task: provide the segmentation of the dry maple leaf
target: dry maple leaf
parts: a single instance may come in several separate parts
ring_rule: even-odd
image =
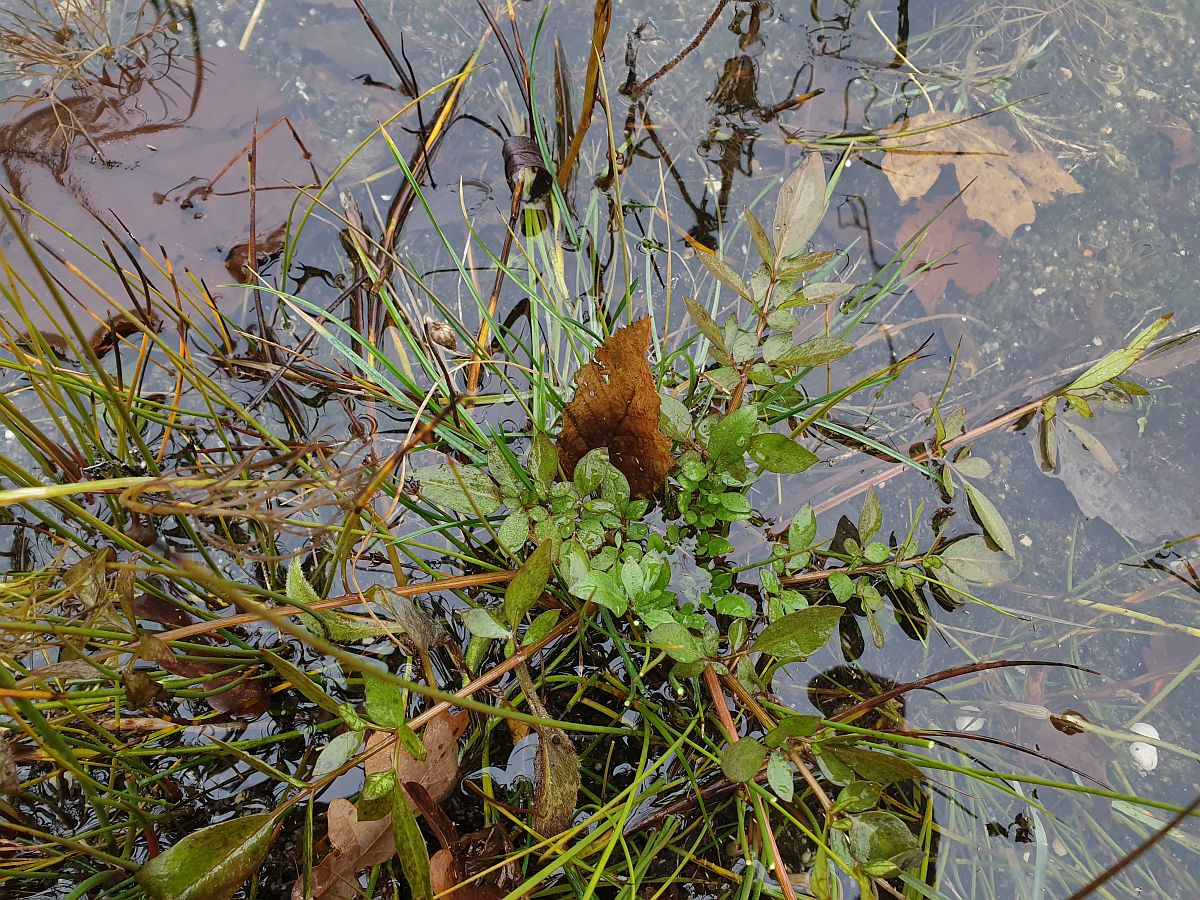
[[[613,333],[597,350],[593,361],[583,366],[575,376],[575,395],[564,410],[562,428],[557,444],[561,463],[567,476],[571,477],[579,460],[594,448],[608,448],[611,463],[627,477],[633,497],[647,497],[660,490],[674,465],[670,452],[670,443],[660,430],[660,400],[647,360],[650,337],[650,319],[644,318]]]
[[[881,144],[886,153],[881,166],[901,202],[923,196],[933,187],[944,165],[952,165],[959,185],[964,191],[964,206],[969,217],[989,224],[1000,234],[1010,238],[1018,226],[1035,221],[1036,205],[1051,202],[1055,193],[1076,194],[1084,190],[1048,153],[1016,150],[1016,141],[1004,127],[985,124],[977,118],[964,121],[950,113],[930,112],[907,119],[902,128]]]
[[[390,817],[372,821],[358,821],[355,805],[343,798],[336,798],[331,802],[327,814],[328,835],[332,849],[312,871],[310,881],[310,896],[315,900],[349,900],[362,895],[357,873],[388,860],[395,854],[395,846]],[[294,885],[291,894],[292,900],[304,900],[304,878],[300,877]]]

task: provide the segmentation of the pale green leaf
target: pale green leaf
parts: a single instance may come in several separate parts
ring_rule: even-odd
[[[797,345],[784,353],[775,360],[775,365],[787,367],[811,367],[828,363],[844,357],[855,348],[854,344],[832,337],[820,336]]]
[[[499,488],[485,472],[468,466],[453,466],[446,463],[413,469],[412,476],[418,483],[421,496],[430,501],[447,507],[465,515],[490,515],[500,508],[502,500]]]
[[[770,754],[767,765],[767,777],[768,783],[774,793],[785,802],[791,802],[794,792],[794,782],[791,762],[785,755],[779,752]]]
[[[803,472],[818,461],[818,457],[809,450],[784,435],[773,433],[755,435],[750,441],[749,452],[752,459],[766,471],[783,474],[789,474]]]
[[[720,327],[704,307],[695,300],[689,297],[684,297],[683,302],[693,323],[711,344],[711,352],[714,358],[723,365],[728,366],[732,365],[733,360],[727,348],[724,336]]]
[[[977,488],[971,483],[964,481],[963,486],[972,510],[982,526],[995,543],[1006,553],[1014,555],[1015,549],[1010,530],[999,512],[992,502]]]
[[[780,258],[786,259],[802,252],[824,217],[826,208],[826,181],[823,161],[818,153],[810,153],[808,157],[784,183],[778,194],[772,232],[774,245]]]
[[[697,247],[696,252],[696,258],[717,280],[744,299],[751,299],[750,291],[738,274],[715,253]]]

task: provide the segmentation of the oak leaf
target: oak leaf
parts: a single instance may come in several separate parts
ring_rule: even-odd
[[[343,798],[336,798],[331,803],[327,814],[328,834],[332,849],[312,871],[310,879],[310,896],[316,900],[350,900],[361,895],[362,889],[358,880],[358,873],[388,860],[395,854],[395,848],[390,817],[372,821],[358,821],[355,805]],[[292,900],[304,900],[304,880],[302,876],[294,885],[291,894]]]
[[[912,117],[880,144],[886,152],[881,166],[901,202],[924,196],[937,180],[943,166],[952,165],[960,188],[965,191],[963,201],[968,216],[991,225],[1000,235],[1010,238],[1018,227],[1036,221],[1036,205],[1051,202],[1055,193],[1076,194],[1084,188],[1062,169],[1051,154],[1035,151],[1017,151],[1015,138],[1002,126],[986,124],[978,118],[966,120],[947,112],[931,112]]]
[[[660,430],[660,399],[647,360],[650,337],[650,319],[643,318],[613,333],[597,350],[593,361],[583,366],[575,375],[575,395],[564,410],[562,429],[557,443],[561,465],[568,478],[573,475],[576,464],[591,450],[603,447],[608,449],[610,462],[627,477],[633,497],[647,497],[660,490],[674,465],[670,452],[670,443]]]

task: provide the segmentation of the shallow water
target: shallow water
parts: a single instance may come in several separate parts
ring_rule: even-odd
[[[635,306],[661,311],[666,298],[713,290],[688,259],[684,233],[738,263],[750,250],[739,212],[768,205],[780,178],[827,135],[863,136],[933,108],[967,115],[1022,99],[982,121],[1006,135],[1017,154],[1047,153],[1083,190],[1035,204],[1036,218],[1005,235],[1009,199],[980,196],[971,218],[953,205],[925,247],[948,263],[863,333],[862,369],[922,348],[922,359],[864,415],[877,439],[901,449],[927,434],[923,421],[959,355],[941,409],[965,408],[972,427],[1065,381],[1163,311],[1174,311],[1176,331],[1200,325],[1195,254],[1200,248],[1196,18],[1188,3],[1158,3],[1152,12],[1098,0],[1057,0],[1007,7],[959,2],[782,2],[729,4],[697,47],[634,103],[618,92],[634,57],[640,79],[655,72],[694,37],[707,15],[690,4],[624,2],[615,8],[605,67],[611,126],[622,149],[620,203],[606,179],[600,109],[570,194],[583,209],[597,179],[595,238],[612,215],[643,243],[627,258],[611,245],[598,249],[602,277],[641,276]],[[1133,407],[1099,409],[1093,421],[1063,418],[1104,444],[1111,466],[1065,426],[1059,478],[1041,472],[1032,434],[990,429],[974,443],[993,471],[981,484],[1017,537],[1021,574],[950,614],[925,646],[891,628],[883,651],[869,646],[857,665],[900,684],[982,658],[1073,662],[1100,674],[1031,666],[973,675],[908,695],[907,726],[951,730],[964,703],[981,709],[982,736],[1023,745],[1077,769],[962,737],[948,738],[1000,771],[1051,773],[1177,804],[1194,792],[1196,760],[1164,749],[1156,770],[1139,775],[1119,738],[1064,734],[1042,716],[1072,710],[1115,732],[1146,720],[1169,742],[1194,749],[1196,634],[1192,534],[1200,530],[1195,498],[1195,367],[1184,353],[1145,370],[1150,394]],[[256,309],[229,254],[251,236],[250,170],[241,149],[285,114],[288,120],[263,137],[255,160],[253,219],[265,277],[284,288],[324,304],[346,264],[336,242],[341,191],[351,192],[369,223],[385,212],[404,182],[378,137],[341,170],[285,264],[270,238],[374,129],[407,106],[396,76],[350,2],[270,0],[255,21],[249,4],[208,4],[149,42],[147,56],[100,89],[66,91],[90,138],[61,125],[27,73],[11,75],[0,89],[0,173],[13,194],[90,247],[136,239],[209,285],[215,304],[253,327]],[[1154,830],[1102,799],[1079,799],[1020,785],[973,805],[957,802],[965,780],[950,774],[929,788],[940,796],[941,890],[950,896],[1065,896]],[[505,129],[521,130],[526,113],[495,41],[484,41],[478,68],[464,80],[461,112],[432,163],[432,184],[407,218],[397,247],[444,305],[470,319],[471,301],[431,219],[461,248],[473,229],[486,246],[499,247],[509,209],[499,144]],[[923,197],[901,204],[876,151],[857,156],[839,181],[817,245],[851,248],[849,279],[864,279],[960,190],[949,162]],[[473,2],[374,4],[371,8],[423,91],[454,75],[470,58],[486,27]],[[866,477],[878,477],[888,525],[902,533],[921,503],[924,522],[941,502],[932,485],[861,456],[812,470],[754,498],[762,513],[785,518],[805,499],[819,505]],[[573,0],[552,5],[514,4],[543,121],[553,119],[552,41],[558,39],[573,82],[575,116],[593,8]],[[1154,848],[1115,889],[1162,897],[1200,877],[1194,826]],[[66,238],[25,211],[24,226],[110,291],[103,269]],[[782,697],[805,709],[809,679],[842,660],[833,652],[796,667],[775,685]],[[386,128],[406,158],[416,146],[417,113],[410,109]],[[419,291],[412,299],[414,319],[439,312]],[[341,412],[330,404],[311,418],[342,428]],[[488,260],[476,251],[476,281],[489,284]],[[0,249],[18,259],[14,233],[4,228]],[[828,526],[862,502],[824,510]],[[94,298],[71,274],[56,270],[78,295]],[[956,534],[979,530],[960,510]],[[830,463],[845,454],[833,443],[820,451]],[[1034,838],[1013,823],[1032,818]]]

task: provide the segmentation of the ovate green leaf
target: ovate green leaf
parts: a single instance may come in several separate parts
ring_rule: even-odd
[[[794,783],[791,763],[783,753],[775,752],[770,755],[767,765],[767,775],[768,783],[774,793],[785,802],[790,802],[794,793]]]
[[[797,255],[803,251],[825,215],[826,203],[826,185],[823,161],[818,153],[811,154],[785,182],[778,195],[773,223],[773,241],[779,257],[784,259]]]
[[[143,865],[134,876],[137,883],[157,900],[223,900],[232,896],[241,884],[259,868],[269,846],[275,817],[272,812],[225,821],[194,832]]]
[[[1015,549],[1010,531],[1002,516],[989,499],[977,488],[969,482],[964,481],[963,486],[972,510],[982,526],[997,545],[1006,553],[1014,555]]]
[[[854,349],[855,345],[838,338],[822,336],[801,343],[775,359],[775,365],[787,367],[811,367],[828,363],[844,357]]]
[[[551,541],[545,541],[536,548],[508,586],[505,595],[505,616],[510,626],[515,627],[536,604],[546,589],[551,572],[553,547]]]
[[[767,627],[759,636],[752,647],[753,651],[771,654],[780,659],[793,659],[809,656],[825,645],[844,611],[841,607],[822,606],[803,609],[783,617]]]
[[[790,474],[802,472],[817,462],[818,458],[814,453],[784,435],[773,433],[755,435],[750,441],[749,452],[752,459],[767,471],[783,474]]]
[[[467,466],[453,466],[446,463],[416,468],[411,475],[420,484],[419,493],[426,499],[466,515],[489,515],[500,508],[502,500],[498,487],[484,471]]]
[[[737,783],[747,783],[757,776],[767,755],[767,749],[756,740],[744,738],[729,746],[722,755],[721,768],[728,779]]]

